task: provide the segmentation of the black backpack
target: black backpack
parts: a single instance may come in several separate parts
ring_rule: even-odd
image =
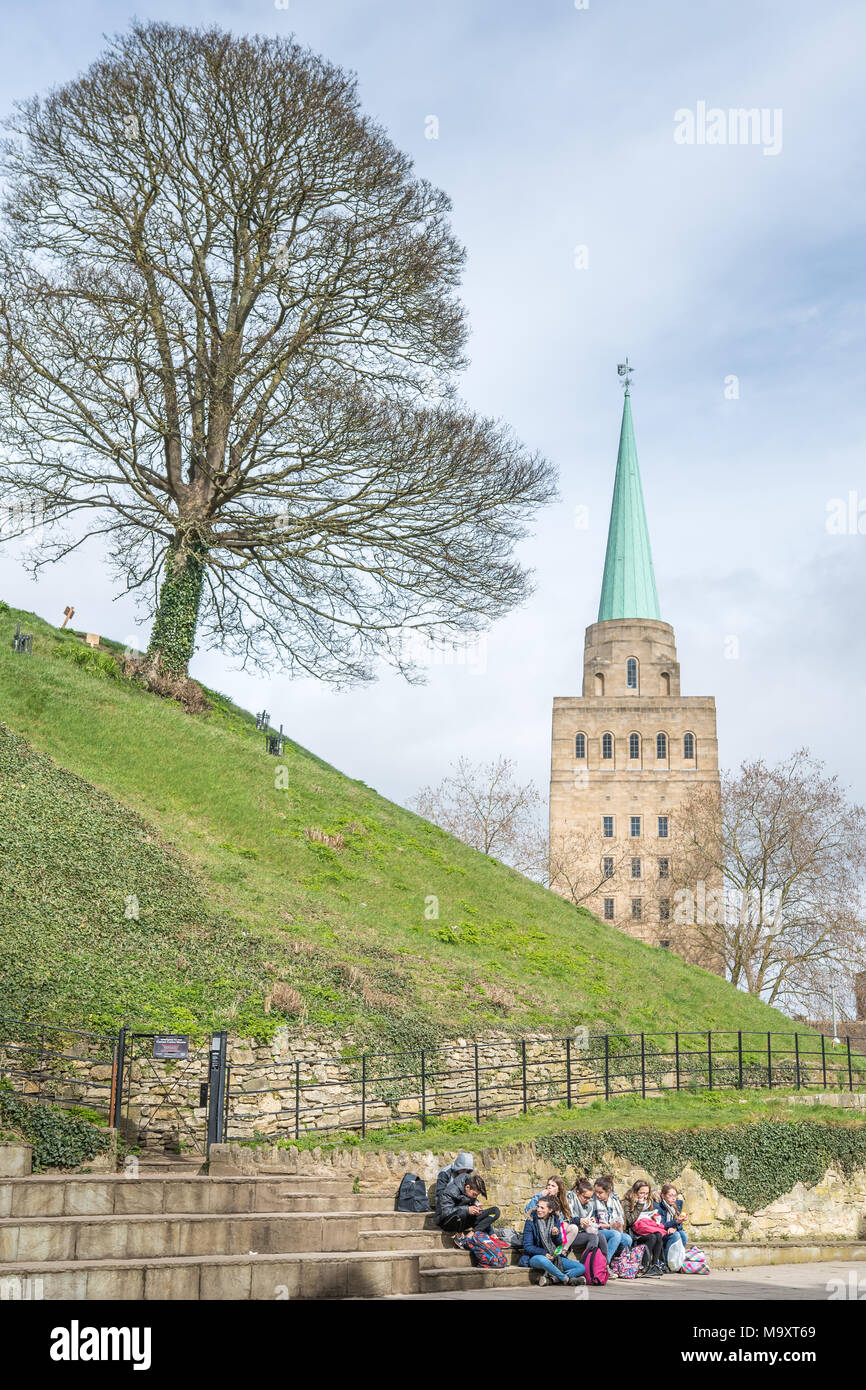
[[[415,1174],[407,1172],[401,1181],[396,1200],[396,1210],[403,1212],[428,1212],[430,1209],[425,1182]]]

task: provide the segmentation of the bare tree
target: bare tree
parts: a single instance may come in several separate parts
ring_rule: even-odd
[[[486,763],[476,764],[461,756],[453,766],[453,772],[434,787],[425,787],[409,803],[411,809],[481,852],[499,859],[523,873],[535,873],[539,863],[540,830],[537,817],[540,800],[538,789],[532,781],[522,784],[516,780],[515,764],[503,756]]]
[[[256,665],[278,658],[289,668],[336,680],[368,678],[380,656],[413,675],[401,638],[406,627],[430,636],[480,630],[526,597],[529,578],[513,556],[529,515],[554,494],[549,464],[524,450],[503,424],[475,417],[456,399],[454,377],[464,364],[465,321],[456,291],[464,255],[448,226],[447,196],[413,174],[411,163],[359,108],[354,78],[292,41],[136,22],[81,77],[17,106],[5,147],[5,231],[0,257],[0,487],[53,532],[36,557],[36,566],[69,554],[88,537],[102,537],[127,590],[138,593],[155,617],[148,651],[152,669],[184,674],[200,627],[210,641]]]
[[[727,977],[736,985],[788,1009],[799,1003],[811,1010],[827,992],[829,980],[862,969],[866,958],[866,903],[863,896],[866,867],[866,811],[849,801],[844,790],[804,748],[772,768],[761,760],[746,763],[735,773],[722,775],[721,805],[711,790],[696,791],[678,810],[677,852],[671,863],[675,890],[672,933],[691,956],[723,961]]]
[[[577,905],[583,904],[603,889],[614,890],[621,870],[630,855],[628,849],[595,833],[574,829],[553,838],[545,847],[544,881],[550,888]]]

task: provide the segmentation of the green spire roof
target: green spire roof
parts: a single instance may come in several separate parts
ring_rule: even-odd
[[[633,428],[629,392],[626,388],[602,588],[597,621],[626,618],[660,619],[660,615]]]

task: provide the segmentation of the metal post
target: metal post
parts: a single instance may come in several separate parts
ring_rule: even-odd
[[[742,1030],[738,1030],[738,1072],[739,1082],[738,1080],[739,1089],[742,1090],[744,1082],[743,1071],[743,1053]]]
[[[475,1104],[476,1124],[480,1123],[480,1103],[479,1080],[479,1053],[477,1042],[474,1046],[474,1072],[475,1094]]]
[[[571,1108],[572,1104],[571,1071],[571,1037],[566,1038],[566,1070],[567,1092],[567,1108]]]
[[[526,1051],[526,1042],[524,1038],[521,1042],[522,1070],[522,1085],[523,1113],[527,1113],[528,1106],[527,1103],[527,1074]]]
[[[225,1101],[223,1115],[222,1142],[227,1142],[228,1130],[229,1109],[230,1081],[231,1067],[227,1062],[226,1069],[225,1096]]]
[[[366,1137],[366,1071],[367,1055],[365,1052],[362,1056],[362,1121],[361,1125],[362,1131],[362,1137]]]
[[[300,1062],[296,1060],[295,1067],[295,1137],[298,1138],[300,1133],[299,1128],[300,1091]]]
[[[223,1031],[212,1035],[212,1043],[210,1053],[207,1129],[207,1155],[213,1143],[219,1143],[223,1125],[223,1108],[225,1095],[227,1034]]]
[[[796,1088],[801,1090],[801,1072],[799,1046],[799,1036],[796,1030],[794,1035],[795,1043],[795,1058],[796,1080]]]
[[[120,1128],[122,1113],[123,1091],[123,1076],[124,1072],[127,1028],[121,1027],[117,1038],[112,1079],[112,1126],[116,1129]]]
[[[708,1030],[708,1080],[709,1090],[713,1089],[712,1055],[712,1037],[711,1030]]]
[[[645,1034],[641,1032],[641,1086],[642,1098],[646,1099],[646,1066],[645,1043]]]
[[[675,1058],[676,1088],[678,1092],[680,1089],[680,1057],[679,1030],[675,1034]]]
[[[610,1050],[609,1046],[610,1040],[610,1035],[604,1034],[605,1046],[605,1100],[610,1100]]]
[[[426,1079],[425,1050],[421,1049],[421,1115],[422,1129],[426,1129]]]
[[[821,1050],[822,1068],[823,1086],[825,1090],[827,1086],[826,1048],[825,1043],[825,1036],[822,1032],[821,1039]]]
[[[768,1087],[772,1089],[772,1067],[771,1034],[768,1030],[767,1037],[767,1054],[768,1076]]]
[[[846,1037],[847,1051],[848,1074],[849,1080],[849,1091],[853,1091],[853,1078],[852,1067],[851,1044],[850,1034]]]

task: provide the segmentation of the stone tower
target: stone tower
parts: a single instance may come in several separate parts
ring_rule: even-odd
[[[677,851],[677,808],[684,795],[698,783],[720,787],[714,698],[682,695],[674,631],[660,614],[633,427],[627,378],[598,620],[585,630],[582,695],[553,699],[550,815],[552,870],[563,867],[557,890],[576,897],[592,886],[584,905],[625,932],[648,943],[688,951],[673,924],[678,908],[673,882]]]

